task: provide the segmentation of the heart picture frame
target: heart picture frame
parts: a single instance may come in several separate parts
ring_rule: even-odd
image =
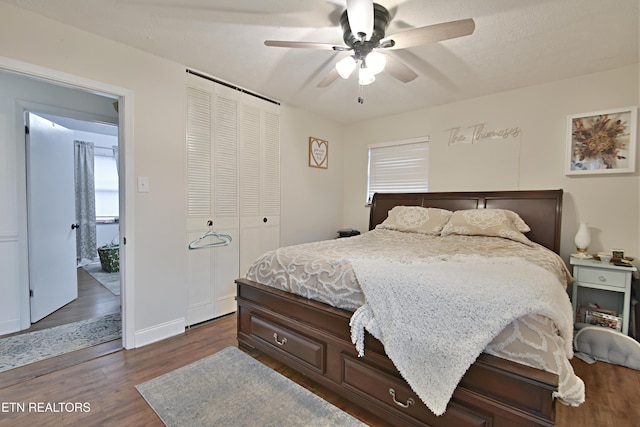
[[[315,137],[309,137],[309,166],[312,167],[328,169],[328,141],[323,140]]]

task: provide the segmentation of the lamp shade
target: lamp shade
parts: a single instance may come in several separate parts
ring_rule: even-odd
[[[360,34],[366,34],[365,40],[370,40],[373,31],[374,17],[373,2],[370,0],[347,0],[347,16],[352,33],[357,36]]]
[[[362,66],[359,70],[359,84],[363,86],[368,85],[374,82],[375,80],[375,76],[373,72],[367,67],[366,66]]]
[[[354,70],[356,66],[356,62],[354,56],[350,56],[344,58],[337,63],[336,64],[336,70],[340,76],[344,79],[348,79],[351,74]]]
[[[591,238],[590,233],[587,222],[580,222],[579,227],[574,239],[575,244],[579,254],[586,255],[589,246],[591,242]]]
[[[386,59],[385,55],[375,51],[368,54],[365,59],[366,66],[370,69],[373,74],[377,74],[383,71],[385,67],[386,63]]]

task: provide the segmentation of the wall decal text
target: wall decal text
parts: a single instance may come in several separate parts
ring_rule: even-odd
[[[518,127],[497,129],[486,129],[486,123],[481,123],[475,125],[469,126],[463,129],[462,127],[455,127],[444,130],[445,133],[448,133],[448,145],[461,144],[459,143],[470,144],[474,144],[484,142],[489,139],[500,139],[519,138],[523,131]]]

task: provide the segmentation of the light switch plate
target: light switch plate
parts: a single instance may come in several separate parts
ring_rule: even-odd
[[[148,192],[150,191],[149,184],[149,177],[140,176],[139,175],[137,184],[138,188],[138,192]]]

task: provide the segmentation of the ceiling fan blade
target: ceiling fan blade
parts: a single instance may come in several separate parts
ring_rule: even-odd
[[[380,46],[389,49],[402,49],[420,45],[432,43],[450,39],[469,35],[473,33],[475,28],[475,23],[472,18],[465,19],[416,28],[401,32],[384,38],[380,40]]]
[[[333,83],[339,76],[339,75],[335,67],[332,67],[329,73],[318,83],[317,87],[322,88],[327,87]]]
[[[274,47],[295,48],[299,48],[321,50],[326,50],[341,51],[350,50],[351,48],[344,46],[338,46],[330,44],[324,43],[307,42],[291,41],[285,41],[267,40],[263,43],[267,46]]]
[[[347,8],[347,14],[349,25],[353,34],[357,36],[361,34],[366,35],[365,39],[369,40],[372,36],[374,25],[374,11],[373,0],[346,0]]]
[[[385,70],[393,77],[404,83],[407,83],[412,81],[418,77],[418,75],[406,65],[394,57],[390,55],[386,55],[386,63]]]

